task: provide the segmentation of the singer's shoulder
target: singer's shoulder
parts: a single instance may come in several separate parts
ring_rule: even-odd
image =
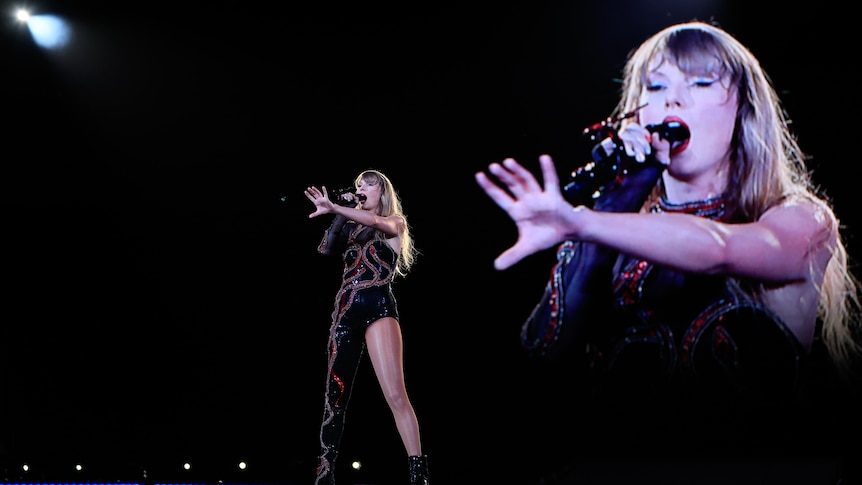
[[[837,237],[839,221],[831,205],[825,200],[809,194],[800,193],[787,196],[764,212],[759,221],[794,231],[815,234],[827,235],[831,239]]]

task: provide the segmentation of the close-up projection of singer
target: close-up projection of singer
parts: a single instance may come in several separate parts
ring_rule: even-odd
[[[498,256],[494,267],[503,271],[535,252],[557,246],[557,259],[544,294],[522,327],[521,344],[538,359],[566,363],[575,371],[567,382],[590,383],[576,392],[587,409],[570,433],[582,439],[584,453],[647,458],[770,457],[804,449],[824,440],[811,439],[825,423],[813,423],[808,400],[826,380],[851,378],[858,358],[858,290],[849,270],[840,224],[827,200],[817,193],[806,173],[803,153],[791,134],[777,95],[754,55],[730,34],[710,23],[696,21],[669,26],[649,38],[628,57],[616,117],[590,127],[598,141],[591,164],[575,172],[571,182],[561,188],[551,156],[540,156],[542,183],[511,157],[476,174],[477,183],[517,226],[517,242]]]

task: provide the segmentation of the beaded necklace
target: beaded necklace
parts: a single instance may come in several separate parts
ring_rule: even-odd
[[[725,215],[726,206],[723,197],[719,196],[706,199],[678,204],[669,202],[663,194],[658,200],[652,203],[650,207],[650,212],[655,213],[682,213],[689,214],[714,220],[721,220]]]

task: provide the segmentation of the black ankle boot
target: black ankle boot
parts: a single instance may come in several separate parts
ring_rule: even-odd
[[[427,457],[425,454],[420,456],[408,456],[410,481],[410,485],[429,485],[429,478]]]

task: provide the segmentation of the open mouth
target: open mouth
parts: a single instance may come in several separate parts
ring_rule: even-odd
[[[666,136],[667,141],[670,143],[670,155],[674,156],[686,150],[690,141],[690,131],[687,125],[680,119],[676,117],[668,117],[663,120],[662,126],[669,127]]]
[[[680,143],[679,142],[673,143],[670,152],[671,157],[679,154],[686,150],[689,144],[689,140],[687,138],[685,141]]]

